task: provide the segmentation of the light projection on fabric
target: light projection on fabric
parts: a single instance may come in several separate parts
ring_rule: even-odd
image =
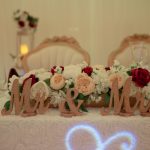
[[[96,149],[94,150],[107,150],[107,147],[117,140],[121,139],[119,138],[124,138],[128,140],[128,142],[124,142],[120,144],[120,150],[135,150],[136,146],[136,139],[135,135],[134,135],[130,132],[126,131],[122,131],[114,134],[111,136],[105,141],[103,141],[100,133],[93,127],[89,125],[77,125],[75,126],[68,130],[68,131],[65,138],[65,142],[67,150],[75,150],[71,144],[71,140],[73,135],[76,131],[83,130],[89,133],[94,139],[96,144]]]

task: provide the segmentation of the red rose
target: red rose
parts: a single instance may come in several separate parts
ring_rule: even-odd
[[[56,69],[57,66],[53,66],[53,69]]]
[[[56,70],[56,66],[53,66],[50,71],[52,74],[53,75],[56,73],[55,68]]]
[[[93,71],[93,68],[89,66],[88,66],[84,68],[83,68],[82,72],[83,72],[89,75],[90,77]]]
[[[30,21],[29,26],[32,28],[36,28],[36,24],[35,24],[31,22]]]
[[[61,71],[64,71],[64,67],[62,66],[59,67],[63,70]]]
[[[53,76],[54,75],[56,71],[54,70],[56,69],[51,68],[51,72]]]
[[[28,79],[32,78],[30,79],[32,79],[31,84],[31,86],[37,82],[38,82],[38,78],[34,77],[36,76],[32,74],[30,76],[23,81],[23,87],[25,83]]]
[[[20,27],[24,27],[25,25],[24,21],[21,21],[21,19],[18,23],[18,24]]]
[[[150,72],[148,70],[140,68],[136,69],[131,70],[132,80],[133,81],[134,81],[137,86],[142,88],[147,85],[150,81]]]
[[[50,71],[52,74],[53,75],[57,72],[56,68],[57,66],[53,66]],[[59,66],[60,67],[62,72],[64,71],[64,67],[63,66]]]

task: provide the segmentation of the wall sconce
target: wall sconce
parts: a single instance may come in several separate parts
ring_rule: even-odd
[[[33,48],[34,38],[34,32],[20,31],[18,31],[17,34],[17,50],[16,54],[17,54],[14,60],[15,66],[15,68],[20,76],[24,75],[25,72],[24,71],[22,67],[22,60],[25,55],[29,53],[29,50],[30,52]]]
[[[21,56],[22,56],[26,55],[29,51],[28,45],[24,44],[21,44],[20,49]]]
[[[25,55],[26,54],[33,49],[34,43],[34,32],[29,32],[19,31],[21,32],[17,32],[17,55]]]

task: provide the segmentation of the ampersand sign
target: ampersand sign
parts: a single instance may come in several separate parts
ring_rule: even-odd
[[[68,89],[66,95],[66,100],[62,101],[59,105],[59,110],[62,116],[67,117],[78,116],[82,114],[83,113],[79,112],[79,109],[81,105],[83,102],[83,100],[79,100],[78,103],[77,107],[74,102],[74,99],[78,96],[78,92],[77,90],[72,88],[73,89]],[[69,107],[69,111],[67,108],[66,110],[65,103],[67,103]]]

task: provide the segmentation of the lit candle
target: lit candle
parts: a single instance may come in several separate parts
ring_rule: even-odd
[[[21,55],[26,55],[27,54],[29,50],[27,45],[25,44],[21,44],[20,49]]]

